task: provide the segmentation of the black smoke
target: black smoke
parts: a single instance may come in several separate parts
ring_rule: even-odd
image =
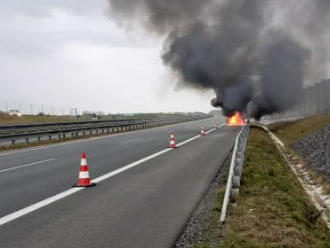
[[[111,16],[120,22],[134,25],[138,24],[159,35],[166,36],[164,43],[162,58],[164,63],[179,77],[181,83],[199,88],[214,89],[216,98],[211,101],[212,105],[221,107],[226,115],[231,115],[236,109],[256,118],[269,114],[286,110],[294,104],[303,88],[304,82],[314,67],[320,69],[319,64],[327,61],[327,28],[330,5],[328,0],[290,0],[284,1],[256,0],[126,0],[109,0]],[[308,15],[300,16],[299,9],[307,11]],[[319,47],[315,46],[314,39],[319,39]]]

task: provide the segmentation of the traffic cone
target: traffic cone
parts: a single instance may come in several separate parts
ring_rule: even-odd
[[[84,152],[83,151],[81,159],[81,163],[79,173],[78,183],[73,186],[76,187],[89,187],[94,186],[97,184],[91,182],[89,175],[89,171],[88,169],[86,153]]]
[[[175,143],[175,138],[174,134],[170,134],[170,143],[168,147],[171,148],[176,148],[177,147]]]
[[[219,128],[218,123],[216,120],[214,123],[214,128],[217,129]]]
[[[200,134],[201,136],[205,136],[206,135],[204,127],[201,127],[200,130]]]

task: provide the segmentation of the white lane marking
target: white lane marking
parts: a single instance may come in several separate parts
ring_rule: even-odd
[[[176,145],[178,147],[182,146],[187,143],[188,143],[196,139],[201,137],[201,135],[197,135],[191,138],[181,142]]]
[[[125,166],[110,172],[94,179],[90,182],[94,183],[98,183],[104,180],[114,176],[121,173],[138,165],[154,158],[159,156],[172,150],[172,148],[167,148],[160,151],[148,156],[144,158],[129,164]]]
[[[0,173],[6,172],[9,171],[18,169],[31,166],[36,165],[43,163],[50,162],[50,161],[54,161],[55,159],[56,158],[52,158],[48,159],[40,161],[35,162],[28,164],[17,166],[1,170],[0,169]]]
[[[101,136],[96,137],[92,137],[84,139],[75,140],[71,141],[64,141],[60,143],[56,144],[45,145],[33,147],[34,148],[19,149],[8,152],[0,153],[0,156],[4,156],[13,155],[20,153],[51,148],[63,146],[73,144],[79,143],[96,140],[114,137],[122,135],[126,135],[130,133],[142,132],[145,131],[153,129],[167,129],[170,127],[184,125],[188,123],[201,121],[205,121],[205,118],[201,120],[196,120],[180,123],[163,126],[150,128],[137,130],[131,131],[132,132],[117,133]],[[207,118],[206,120],[209,119],[215,119],[213,118]]]
[[[0,219],[0,226],[5,224],[16,219],[32,212],[36,210],[46,206],[54,202],[64,198],[77,192],[83,189],[84,188],[72,188],[66,191],[65,191],[53,196],[22,209],[7,215],[1,218]]]
[[[202,137],[201,135],[197,135],[189,139],[184,141],[177,144],[176,146],[179,147],[196,139]],[[213,129],[211,129],[204,133],[207,134],[208,134],[216,130],[214,127]],[[219,126],[219,128],[225,125],[226,124],[223,124]]]
[[[1,226],[7,223],[39,209],[73,194],[86,188],[80,187],[82,188],[72,188],[58,194],[36,203],[17,211],[7,215],[0,218],[0,226]],[[172,148],[167,148],[141,159],[115,170],[96,178],[91,181],[93,183],[98,183],[109,178],[119,174],[123,172],[139,165],[147,161],[159,156],[174,149]],[[181,146],[203,136],[198,135],[189,139],[178,144]],[[211,129],[206,133],[212,133],[216,129]]]

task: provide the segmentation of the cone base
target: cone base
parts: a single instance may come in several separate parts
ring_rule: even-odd
[[[96,183],[91,183],[87,185],[74,184],[72,187],[91,187],[96,186]]]
[[[177,146],[175,145],[169,145],[168,148],[177,148]]]

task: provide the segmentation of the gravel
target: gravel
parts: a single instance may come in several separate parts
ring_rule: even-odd
[[[313,134],[305,137],[297,142],[292,146],[294,150],[301,154],[308,163],[311,166],[322,174],[330,181],[330,126],[326,126]]]
[[[219,244],[223,238],[221,234],[219,235],[221,227],[217,216],[214,211],[220,211],[216,206],[217,189],[224,183],[223,178],[227,176],[229,163],[228,157],[212,182],[207,191],[204,195],[201,200],[198,204],[184,228],[176,243],[174,244],[173,248],[189,248],[193,247],[197,244],[202,244],[206,243],[211,244]]]

